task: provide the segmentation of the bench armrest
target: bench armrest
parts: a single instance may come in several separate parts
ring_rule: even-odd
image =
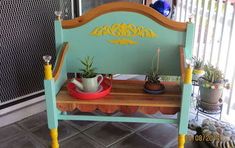
[[[56,59],[55,67],[54,68],[53,72],[53,76],[55,83],[55,89],[56,95],[64,83],[67,79],[67,71],[66,62],[67,54],[66,54],[69,47],[68,42],[64,42],[62,48],[59,53]]]

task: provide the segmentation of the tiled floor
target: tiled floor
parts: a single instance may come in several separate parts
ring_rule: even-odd
[[[113,148],[177,148],[177,126],[169,124],[156,124],[134,123],[122,123],[100,122],[71,121],[70,121],[59,121],[59,142],[61,148],[106,148],[104,147]],[[50,144],[49,131],[47,127],[46,111],[41,113],[30,117],[11,125],[0,128],[0,148],[48,148]],[[193,142],[187,141],[186,148],[208,148],[208,146],[204,143]],[[91,113],[82,113],[77,111],[75,114],[93,114],[97,115],[102,113],[97,112]],[[133,116],[143,117],[147,115],[139,113],[132,115]],[[120,113],[116,113],[111,116],[124,116]],[[151,117],[158,117],[163,115],[158,113]],[[195,118],[192,114],[190,118]],[[193,134],[191,130],[189,133]]]

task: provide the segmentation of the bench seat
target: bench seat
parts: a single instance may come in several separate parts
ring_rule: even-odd
[[[72,96],[70,96],[67,90],[66,85],[67,83],[65,84],[57,95],[57,99],[56,103],[58,108],[63,111],[71,111],[77,108],[79,108],[79,105],[87,105],[87,107],[92,104],[94,108],[94,109],[100,105],[111,106],[126,106],[149,107],[159,107],[164,108],[162,107],[174,108],[174,111],[176,108],[180,108],[181,104],[181,100],[182,94],[180,88],[180,87],[177,83],[173,82],[164,82],[165,88],[165,92],[166,93],[154,95],[156,94],[149,94],[144,92],[143,89],[144,81],[136,80],[113,80],[112,83],[112,89],[109,95],[97,100],[85,100],[77,99]],[[94,107],[95,104],[96,107]]]

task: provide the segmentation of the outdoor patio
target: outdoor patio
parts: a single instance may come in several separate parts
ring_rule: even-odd
[[[59,141],[61,148],[77,148],[79,145],[79,148],[103,148],[107,147],[112,148],[175,148],[177,147],[177,137],[178,139],[177,129],[176,125],[166,124],[125,123],[96,122],[72,121],[60,121],[59,124]],[[46,112],[43,112],[25,119],[10,125],[0,128],[0,148],[48,148],[50,144],[49,129],[48,131],[47,125]],[[203,142],[194,142],[187,140],[185,148],[209,148],[209,146]],[[82,113],[77,111],[73,114],[95,114],[93,115],[103,114],[99,112],[87,113]],[[145,117],[146,115],[140,113],[136,113],[131,116],[141,117]],[[153,117],[165,117],[161,114],[157,113],[153,115],[147,115]],[[118,112],[107,116],[125,116],[122,114]],[[204,118],[204,116],[199,115],[199,124]],[[190,115],[190,119],[194,119],[196,114],[192,113]],[[192,135],[196,132],[189,130],[188,135]],[[177,115],[166,115],[173,118]]]

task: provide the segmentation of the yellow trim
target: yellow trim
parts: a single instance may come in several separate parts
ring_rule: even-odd
[[[184,82],[185,84],[189,84],[192,83],[192,68],[191,67],[187,67],[185,70],[185,78]]]
[[[198,69],[194,69],[193,72],[193,74],[204,74],[204,70]]]
[[[185,140],[185,134],[180,134],[178,137],[178,148],[184,148]]]
[[[45,63],[44,68],[45,79],[48,80],[52,79],[52,65],[50,64],[46,64]]]
[[[155,33],[150,29],[143,26],[136,26],[133,24],[124,24],[126,23],[119,24],[115,23],[110,26],[109,25],[101,26],[96,27],[91,33],[91,35],[95,36],[99,36],[108,35],[116,37],[135,37],[140,36],[138,37],[152,38],[157,37],[157,34]]]
[[[59,148],[58,136],[58,132],[57,128],[54,128],[50,130],[51,140],[52,140],[51,147],[54,148]]]
[[[117,40],[109,40],[110,43],[115,44],[128,45],[128,44],[133,45],[133,44],[137,44],[139,43],[131,40],[125,39],[119,39]]]

